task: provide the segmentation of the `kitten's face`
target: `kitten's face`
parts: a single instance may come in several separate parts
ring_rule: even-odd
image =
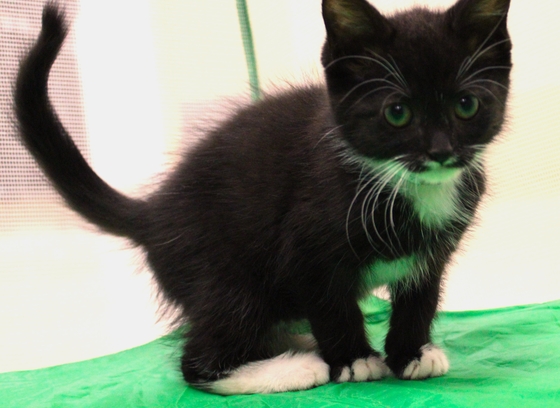
[[[510,43],[505,21],[510,0],[461,0],[447,12],[432,12],[419,8],[386,19],[364,0],[324,0],[323,11],[328,36],[323,55],[323,59],[332,106],[345,137],[357,155],[371,164],[405,174],[408,180],[422,183],[435,184],[454,179],[468,166],[475,166],[484,148],[495,136],[502,126],[511,66]]]

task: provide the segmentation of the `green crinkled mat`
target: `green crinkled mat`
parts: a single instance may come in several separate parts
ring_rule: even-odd
[[[445,377],[419,381],[402,381],[390,378],[378,382],[364,383],[329,384],[312,390],[279,394],[225,397],[207,394],[185,385],[178,370],[179,346],[174,336],[168,336],[140,347],[96,359],[39,370],[0,374],[0,407],[105,407],[116,408],[139,407],[369,407],[560,407],[560,301],[544,304],[474,312],[442,312],[435,326],[434,340],[446,350],[452,366],[450,371]],[[363,303],[368,330],[375,344],[379,349],[387,329],[388,303],[372,298]]]

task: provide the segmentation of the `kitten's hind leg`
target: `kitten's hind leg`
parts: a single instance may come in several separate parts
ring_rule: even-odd
[[[214,319],[195,319],[191,324],[181,366],[185,380],[195,387],[212,393],[225,395],[267,393],[302,390],[324,384],[329,381],[329,366],[314,352],[312,339],[294,338],[286,333],[280,333],[277,327],[268,328],[264,319],[259,319],[258,307],[255,307],[255,313],[246,310],[243,319],[238,320],[231,314],[226,318],[217,318],[218,311],[206,314]]]
[[[327,383],[329,379],[329,367],[315,352],[295,353],[289,351],[270,359],[247,363],[228,374],[225,378],[215,381],[207,385],[206,389],[212,392],[224,395],[240,394],[271,393],[309,389]]]

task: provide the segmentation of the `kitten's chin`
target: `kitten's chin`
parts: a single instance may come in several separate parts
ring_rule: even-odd
[[[455,167],[453,168],[440,167],[426,170],[422,172],[408,172],[406,179],[410,182],[414,184],[425,185],[438,185],[445,184],[456,181],[461,175],[464,169]]]

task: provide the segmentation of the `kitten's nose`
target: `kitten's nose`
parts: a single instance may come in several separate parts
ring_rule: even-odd
[[[453,148],[450,141],[448,136],[442,132],[435,132],[432,138],[430,147],[427,153],[430,159],[439,163],[443,165],[447,161],[453,156]]]
[[[439,163],[443,165],[445,163],[452,157],[452,151],[429,151],[428,154],[430,159]]]

